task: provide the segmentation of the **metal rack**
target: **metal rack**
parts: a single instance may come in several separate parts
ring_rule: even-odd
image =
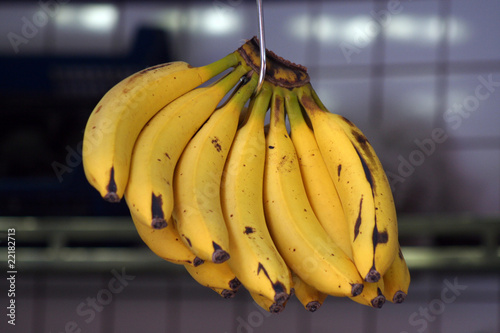
[[[147,248],[138,235],[131,220],[125,217],[110,218],[106,217],[1,217],[0,222],[0,244],[5,247],[2,256],[6,256],[6,233],[9,228],[15,228],[16,256],[17,267],[21,270],[34,272],[45,271],[107,271],[111,267],[125,265],[131,269],[155,272],[168,272],[174,274],[183,268],[177,265],[165,265],[162,259],[156,256]],[[500,217],[482,218],[467,216],[405,216],[400,218],[399,227],[399,235],[404,254],[411,269],[423,271],[427,270],[438,271],[449,270],[472,271],[494,271],[500,269]]]

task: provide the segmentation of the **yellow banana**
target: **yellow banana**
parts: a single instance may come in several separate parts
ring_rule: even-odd
[[[139,235],[144,242],[156,255],[165,260],[177,264],[183,264],[195,266],[198,266],[204,263],[204,261],[191,252],[189,248],[185,245],[175,227],[174,223],[169,223],[167,227],[160,230],[151,228],[143,223],[139,223],[137,218],[132,213],[132,219]]]
[[[163,107],[178,97],[191,90],[229,68],[237,65],[241,58],[237,51],[215,62],[201,67],[193,67],[186,63],[179,61],[157,65],[140,71],[124,79],[109,90],[101,99],[89,117],[84,134],[82,158],[84,170],[87,178],[91,185],[96,188],[104,199],[111,202],[118,202],[122,198],[128,179],[132,152],[134,144],[140,132],[146,123]]]
[[[313,132],[303,117],[301,109],[295,94],[287,92],[285,101],[287,114],[290,120],[291,136],[292,141],[296,150],[303,181],[310,204],[319,221],[330,238],[352,259],[352,252],[348,226],[345,217],[340,199],[332,179],[331,178],[315,139]]]
[[[360,304],[366,305],[375,308],[381,308],[385,303],[386,299],[384,295],[384,286],[383,277],[376,282],[370,283],[365,281],[364,284],[363,292],[359,295],[355,297],[350,297],[350,299]]]
[[[267,311],[271,313],[277,314],[282,312],[285,308],[287,301],[287,300],[282,303],[278,303],[273,299],[271,299],[263,295],[251,291],[249,292],[253,300],[262,308]]]
[[[293,277],[294,293],[305,309],[311,312],[315,312],[321,307],[328,295],[323,293],[319,291],[315,288],[307,284],[303,281],[293,272]]]
[[[240,64],[232,72],[208,86],[195,89],[178,98],[159,111],[148,123],[144,128],[137,139],[132,155],[129,181],[125,191],[125,198],[130,210],[138,217],[140,222],[156,228],[163,228],[170,217],[173,209],[173,176],[176,164],[184,148],[192,137],[215,110],[218,104],[248,70],[246,66]]]
[[[340,197],[348,225],[354,261],[362,277],[368,282],[376,282],[386,272],[397,253],[397,222],[392,193],[383,169],[371,146],[363,135],[352,124],[341,117],[330,112],[324,108],[318,98],[314,99],[314,90],[308,85],[297,91],[301,103],[311,120],[316,140]]]
[[[226,162],[221,185],[222,207],[228,231],[231,257],[227,262],[242,284],[252,293],[263,295],[278,304],[284,303],[289,297],[291,289],[291,273],[276,248],[272,240],[267,227],[264,212],[262,195],[265,158],[264,120],[268,109],[271,95],[271,87],[266,81],[261,90],[249,107],[249,115],[243,126],[238,129]]]
[[[232,271],[227,263],[225,262],[218,264],[208,261],[203,264],[198,266],[188,265],[184,265],[188,273],[201,285],[209,288],[224,289],[235,291],[241,286],[240,282]]]
[[[277,248],[287,264],[303,281],[324,293],[336,296],[355,296],[361,293],[363,287],[362,280],[353,262],[326,234],[316,217],[309,203],[303,183],[298,160],[293,144],[287,133],[284,116],[285,105],[283,95],[283,88],[275,87],[272,102],[269,132],[266,139],[267,150],[264,183],[264,206],[269,229]]]
[[[239,120],[239,116],[245,104],[253,93],[257,84],[258,75],[254,74],[236,90],[226,104],[215,111],[191,140],[184,150],[177,165],[174,177],[174,214],[177,228],[185,242],[198,257],[218,264],[230,258],[228,234],[222,211],[220,195],[221,180],[226,159],[236,132]]]
[[[398,254],[393,262],[383,277],[384,283],[385,288],[384,293],[387,297],[388,300],[394,303],[402,303],[405,299],[407,295],[410,283],[410,273],[401,249],[400,247]]]

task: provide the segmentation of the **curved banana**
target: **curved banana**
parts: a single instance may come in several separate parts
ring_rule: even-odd
[[[397,222],[392,193],[384,171],[372,148],[360,131],[344,118],[329,112],[322,106],[310,84],[297,90],[300,102],[311,119],[315,137],[321,152],[340,197],[348,225],[354,261],[362,277],[368,282],[376,282],[387,270],[397,254]]]
[[[282,312],[285,308],[287,301],[285,301],[282,303],[278,303],[273,299],[271,299],[263,295],[259,294],[255,292],[249,291],[250,294],[253,300],[262,308],[267,311],[271,313],[278,314]]]
[[[285,99],[286,109],[290,122],[291,136],[292,141],[296,150],[303,181],[310,204],[316,216],[330,238],[352,259],[352,252],[348,226],[345,217],[341,201],[329,173],[318,146],[313,132],[302,115],[302,111],[298,102],[296,95],[292,93],[287,93],[288,98]]]
[[[229,236],[230,251],[231,257],[227,262],[242,284],[251,292],[262,295],[278,304],[282,304],[289,298],[292,283],[291,274],[283,259],[277,250],[270,236],[266,223],[262,199],[263,182],[265,159],[265,147],[264,122],[272,92],[269,84],[265,82],[260,92],[255,98],[249,107],[249,115],[244,125],[238,129],[226,162],[221,185],[222,208]]]
[[[216,110],[186,146],[178,162],[174,177],[174,214],[177,228],[184,241],[197,256],[205,260],[209,260],[215,263],[220,263],[230,258],[228,234],[222,211],[220,196],[221,181],[226,159],[237,129],[240,114],[245,104],[253,93],[257,84],[258,75],[254,74],[250,80],[239,86],[225,105]]]
[[[186,63],[180,61],[162,64],[144,69],[124,79],[109,90],[101,99],[89,117],[84,134],[82,157],[85,174],[91,185],[96,188],[104,199],[111,202],[118,202],[122,197],[129,177],[130,161],[134,144],[140,132],[146,123],[163,107],[175,99],[198,86],[229,68],[236,66],[241,59],[238,52],[234,52],[219,60],[208,65],[200,67],[193,67]]]
[[[156,255],[165,260],[177,264],[183,264],[187,265],[198,266],[204,263],[204,261],[191,252],[189,248],[185,245],[175,227],[174,223],[169,223],[167,227],[160,230],[151,228],[143,223],[139,223],[137,218],[132,213],[132,219],[139,235],[143,241]]]
[[[369,306],[375,308],[381,308],[385,303],[386,299],[384,295],[384,286],[383,277],[376,282],[370,283],[365,281],[364,284],[363,292],[359,295],[355,297],[350,297],[350,299],[360,304]]]
[[[409,270],[402,252],[400,247],[398,254],[393,262],[383,277],[385,290],[384,291],[385,296],[386,294],[388,300],[394,303],[402,303],[405,299],[407,295],[411,279]]]
[[[313,287],[307,284],[303,281],[297,275],[293,273],[294,293],[295,295],[307,311],[314,312],[318,310],[321,307],[328,295],[323,293],[319,291]]]
[[[144,128],[137,139],[132,155],[129,181],[125,191],[125,198],[130,210],[138,217],[140,222],[156,228],[163,228],[170,217],[173,209],[173,176],[176,164],[184,148],[192,137],[215,110],[218,104],[248,70],[245,65],[239,65],[232,72],[208,86],[195,89],[178,98],[159,111],[148,123]]]
[[[202,265],[197,266],[189,265],[184,265],[187,271],[197,282],[203,286],[210,288],[223,289],[234,291],[238,289],[241,285],[240,281],[239,281],[226,262],[218,264],[211,262],[207,261]]]
[[[266,138],[267,149],[264,182],[264,206],[269,229],[273,239],[280,253],[291,270],[297,274],[303,281],[324,293],[336,296],[355,296],[361,293],[363,287],[362,280],[353,262],[326,234],[316,217],[309,203],[303,183],[298,160],[293,144],[287,133],[284,116],[285,106],[282,87],[275,87],[272,102],[269,133]]]

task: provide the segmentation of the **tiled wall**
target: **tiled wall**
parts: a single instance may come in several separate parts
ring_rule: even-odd
[[[265,312],[254,303],[245,290],[240,290],[233,299],[223,299],[212,291],[195,283],[186,272],[159,275],[124,270],[129,277],[126,286],[114,294],[109,292],[109,281],[114,277],[111,272],[96,274],[75,274],[69,275],[45,274],[34,277],[28,274],[19,274],[17,282],[17,315],[15,328],[8,325],[3,318],[0,322],[0,331],[5,332],[71,332],[108,333],[131,332],[164,332],[187,333],[199,332],[216,333],[263,333],[278,332],[301,333],[307,332],[364,333],[414,333],[421,332],[444,333],[496,333],[500,331],[500,290],[498,274],[486,274],[480,277],[464,273],[428,274],[415,273],[407,301],[401,304],[386,303],[381,309],[373,309],[344,298],[328,297],[320,309],[313,313],[307,312],[294,296],[281,314],[273,315]],[[116,267],[117,271],[122,272],[122,268]]]
[[[320,96],[331,110],[347,116],[363,130],[379,153],[392,182],[399,211],[403,213],[459,213],[497,216],[500,212],[500,22],[500,0],[403,1],[388,15],[388,6],[398,1],[264,1],[267,48],[288,59],[308,67],[312,82]],[[186,275],[160,276],[143,272],[129,272],[137,277],[91,319],[77,313],[77,306],[106,288],[112,273],[67,275],[46,272],[39,274],[20,274],[18,280],[18,314],[16,328],[6,326],[5,317],[0,322],[0,332],[79,332],[70,326],[73,321],[85,332],[99,333],[128,332],[279,332],[482,333],[500,332],[500,276],[478,273],[415,274],[407,302],[401,305],[386,304],[381,310],[373,310],[343,299],[329,298],[317,313],[307,314],[295,299],[289,303],[285,312],[277,316],[268,316],[259,311],[244,291],[231,300],[222,300],[214,293],[193,283]],[[126,53],[132,42],[137,27],[144,25],[162,27],[168,31],[177,58],[199,66],[215,60],[237,48],[242,40],[257,34],[256,8],[253,1],[219,1],[201,2],[120,2],[101,5],[86,5],[81,2],[65,2],[19,48],[19,54],[81,54],[114,55]],[[0,30],[5,37],[9,31],[21,34],[25,17],[29,22],[42,10],[38,2],[0,3]],[[467,289],[458,291],[453,301],[443,302],[442,291],[455,281]],[[0,54],[11,56],[15,54],[9,38],[0,38]],[[427,320],[421,312],[427,309],[430,314]]]
[[[394,1],[263,1],[267,47],[281,56],[308,67],[312,81],[320,96],[331,110],[347,116],[365,132],[377,150],[392,181],[399,210],[404,213],[469,213],[483,215],[499,214],[500,210],[500,23],[497,16],[500,11],[500,2],[496,0]],[[86,54],[109,55],[124,54],[132,45],[137,27],[144,26],[158,27],[167,30],[173,56],[199,66],[215,60],[237,48],[243,40],[258,34],[255,1],[220,1],[203,2],[137,2],[86,4],[69,2],[54,6],[27,42],[18,46],[18,54]],[[0,3],[0,31],[21,33],[26,20],[32,22],[44,11],[40,5],[23,2],[14,4]],[[13,55],[13,47],[8,38],[1,38],[0,53]],[[431,143],[435,129],[441,129],[440,142]],[[428,144],[422,149],[417,142]]]

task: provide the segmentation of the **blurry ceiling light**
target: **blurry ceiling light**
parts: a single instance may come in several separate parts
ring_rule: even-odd
[[[437,16],[433,16],[427,18],[425,27],[422,30],[422,36],[423,38],[433,42],[437,42],[438,41],[444,37],[445,29],[445,22],[444,22]]]
[[[321,42],[332,43],[342,40],[358,45],[363,44],[368,45],[385,29],[387,39],[399,40],[422,43],[434,43],[440,40],[443,36],[445,32],[445,22],[437,16],[420,16],[404,14],[393,15],[389,21],[382,25],[370,16],[357,16],[347,19],[343,19],[327,14],[322,14],[316,19],[309,15],[303,14],[291,18],[287,23],[288,28],[295,37],[303,39],[314,38]],[[455,18],[451,18],[449,22],[449,36],[452,43],[462,42],[467,37],[467,27],[460,21]]]
[[[190,30],[197,33],[203,33],[213,35],[220,35],[234,33],[238,30],[241,25],[239,21],[242,18],[239,18],[236,10],[221,10],[211,7],[213,8],[201,10],[199,9],[193,10],[189,18],[190,19],[189,26]]]
[[[62,7],[60,12],[56,17],[56,24],[63,26],[80,28],[97,31],[109,31],[116,25],[119,14],[117,9],[114,5],[106,4],[95,4],[91,5],[76,6],[68,5]]]
[[[449,37],[450,43],[455,44],[462,42],[469,38],[470,28],[462,21],[455,18],[450,18],[449,21]]]
[[[401,15],[394,17],[392,21],[387,26],[387,36],[389,39],[400,40],[404,40],[422,43],[435,43],[444,37],[446,22],[442,20],[437,16],[429,16],[421,17],[401,14]],[[467,36],[467,28],[464,23],[454,18],[450,18],[449,23],[449,34],[450,42],[455,43],[463,41]]]
[[[313,34],[317,37],[319,41],[324,42],[331,42],[335,41],[337,32],[340,25],[338,21],[337,23],[334,18],[330,15],[322,15],[314,21],[313,29]]]
[[[400,15],[391,19],[393,20],[389,22],[386,27],[386,36],[392,39],[402,40],[406,40],[413,39],[415,36],[416,31],[415,30],[416,27],[415,20],[411,17],[407,15]],[[421,27],[426,27],[423,23]],[[421,31],[419,28],[419,34]]]
[[[311,16],[306,14],[296,16],[292,17],[285,23],[287,27],[287,31],[289,31],[295,37],[299,38],[303,40],[310,38],[311,34],[311,28],[310,30],[311,22]]]
[[[403,40],[421,43],[435,43],[443,37],[444,29],[444,23],[436,16],[421,17],[401,14],[400,16],[394,17],[392,22],[387,25],[387,30],[386,34],[389,39],[399,40]]]
[[[91,30],[95,30],[104,31],[110,30],[116,25],[118,18],[119,14],[117,8],[113,5],[88,5],[83,8],[80,13],[80,18],[82,25],[86,27]]]
[[[60,8],[60,10],[59,14],[55,16],[55,21],[57,25],[64,26],[66,27],[74,25],[77,20],[77,15],[78,11],[74,6],[68,5],[65,6]]]
[[[370,44],[376,37],[380,32],[380,28],[374,19],[368,16],[356,16],[346,21],[343,25],[343,40],[354,44],[360,47]],[[378,26],[379,30],[373,29],[373,27],[377,28]],[[339,23],[339,27],[341,26]]]

